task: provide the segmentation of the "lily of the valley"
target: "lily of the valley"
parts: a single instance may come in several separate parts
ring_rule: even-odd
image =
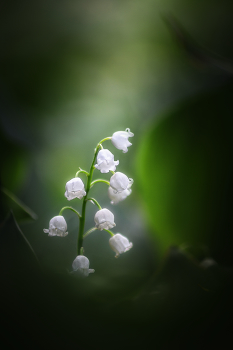
[[[129,188],[130,189],[126,189],[121,192],[117,192],[111,187],[109,187],[108,190],[108,195],[111,201],[110,203],[113,204],[117,204],[125,199],[131,194],[132,190]]]
[[[129,179],[126,175],[120,172],[116,172],[110,179],[110,187],[117,192],[121,192],[125,190],[129,190],[133,183],[133,179]]]
[[[109,239],[109,244],[111,248],[116,254],[115,256],[116,258],[121,254],[125,252],[126,252],[132,248],[133,244],[132,242],[129,242],[128,238],[119,233],[117,233]]]
[[[96,226],[97,229],[101,230],[106,229],[110,229],[117,225],[114,222],[114,216],[112,212],[105,208],[96,212],[94,219]]]
[[[123,153],[129,152],[127,147],[128,147],[132,145],[128,140],[129,137],[133,137],[134,135],[130,130],[128,127],[125,131],[121,131],[115,132],[112,136],[111,140],[114,146],[118,149],[123,151]]]
[[[88,276],[90,274],[88,273],[93,273],[96,271],[93,269],[89,269],[89,259],[83,255],[78,255],[73,262],[72,265],[73,272],[77,272],[84,276]]]
[[[49,223],[49,229],[44,229],[43,231],[46,233],[48,233],[48,236],[57,236],[64,237],[69,233],[65,230],[67,230],[67,224],[63,216],[59,215],[52,218]]]
[[[99,170],[100,170],[101,173],[107,173],[110,171],[114,171],[116,170],[116,166],[119,164],[119,160],[115,161],[114,160],[114,156],[110,151],[106,149],[103,149],[99,151],[97,157],[97,164],[95,164],[95,168]]]
[[[75,198],[82,199],[82,197],[86,195],[86,193],[84,189],[84,185],[82,180],[78,177],[75,177],[66,183],[65,190],[66,188],[65,197],[69,200],[71,200]]]

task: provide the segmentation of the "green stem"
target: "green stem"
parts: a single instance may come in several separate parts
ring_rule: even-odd
[[[93,181],[92,181],[90,186],[92,187],[95,183],[101,182],[105,183],[110,186],[110,182],[106,180],[102,179],[97,179]]]
[[[109,230],[105,229],[104,230],[110,234],[112,236],[114,236],[114,233]]]
[[[97,144],[100,145],[105,141],[109,140],[113,137],[108,137],[103,139]]]
[[[79,177],[77,176],[81,173],[83,173],[87,175],[85,176],[89,176],[89,173],[86,171],[80,168],[79,167],[80,170],[76,173],[75,177]]]
[[[81,217],[80,213],[73,208],[68,206],[67,206],[65,207],[64,207],[60,210],[59,215],[62,215],[62,213],[65,209],[69,209],[74,212],[79,216],[80,219]]]
[[[94,203],[94,205],[95,203],[100,210],[102,209],[102,208],[96,199],[92,198],[87,198],[87,201],[93,201]]]
[[[94,227],[90,229],[83,235],[83,238],[87,237],[88,235],[98,229],[95,227]]]
[[[83,242],[83,237],[85,222],[85,216],[87,199],[88,193],[90,189],[91,182],[94,169],[95,169],[94,166],[97,154],[98,151],[100,147],[99,144],[98,144],[95,150],[95,151],[92,163],[90,169],[89,175],[87,176],[86,195],[84,198],[82,206],[82,215],[80,219],[79,233],[78,237],[77,248],[77,252],[79,256],[80,254],[80,250],[82,246]]]
[[[101,147],[102,150],[102,144],[103,142],[111,139],[111,137],[107,137],[107,138],[102,139],[97,145],[94,151],[94,155],[92,163],[90,168],[89,175],[87,172],[87,180],[86,191],[86,195],[83,199],[82,210],[82,214],[80,218],[79,232],[78,236],[77,247],[77,254],[80,255],[81,250],[83,243],[83,237],[84,233],[85,221],[86,205],[89,191],[91,187],[92,178],[95,167],[94,167],[97,155],[98,152]]]

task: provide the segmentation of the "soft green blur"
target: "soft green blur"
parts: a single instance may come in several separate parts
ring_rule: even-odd
[[[5,218],[11,208],[22,231],[34,250],[45,274],[39,277],[30,270],[21,278],[22,270],[13,277],[4,270],[8,265],[6,252],[2,269],[7,286],[20,284],[20,293],[15,303],[24,305],[27,310],[38,301],[44,313],[56,293],[53,311],[47,311],[48,320],[56,320],[56,313],[71,317],[73,325],[65,325],[72,345],[76,344],[76,315],[81,309],[87,321],[91,319],[90,329],[101,320],[95,332],[96,337],[104,322],[108,330],[114,331],[108,319],[116,326],[122,323],[127,328],[129,322],[131,333],[124,337],[136,346],[138,341],[130,335],[140,334],[140,345],[149,339],[157,326],[158,346],[168,341],[166,328],[175,336],[187,322],[186,308],[192,314],[194,307],[196,323],[216,303],[228,280],[228,275],[217,272],[217,276],[201,269],[199,265],[202,259],[211,256],[221,265],[232,266],[232,228],[231,219],[232,171],[231,118],[233,106],[230,102],[233,60],[232,34],[233,30],[232,13],[233,5],[232,1],[150,0],[30,1],[23,0],[3,2],[0,9],[0,40],[1,44],[0,65],[1,102],[0,107],[1,184],[38,215],[37,221],[28,220],[30,215],[3,194],[0,215],[2,232],[20,232],[11,217],[9,225]],[[65,239],[47,237],[43,230],[67,202],[64,196],[66,182],[74,177],[79,167],[88,171],[92,160],[94,148],[101,139],[128,127],[136,135],[130,140],[133,144],[126,155],[114,148],[109,140],[105,145],[120,163],[117,169],[135,180],[129,197],[117,206],[110,206],[106,184],[97,184],[91,193],[101,204],[114,212],[116,225],[114,231],[126,235],[135,246],[117,260],[109,247],[107,232],[95,232],[85,239],[84,250],[96,272],[85,282],[73,280],[67,274],[76,255],[78,219],[71,211],[64,214],[68,224],[69,235]],[[87,209],[86,229],[94,226],[95,207],[90,203]],[[11,251],[11,236],[7,236],[6,251]],[[80,211],[81,203],[77,200],[70,204]],[[9,301],[16,294],[9,286]],[[195,135],[201,135],[202,144],[198,143]],[[31,287],[35,294],[27,298]],[[38,321],[42,323],[46,317],[39,316]],[[205,290],[213,292],[208,299]],[[48,283],[49,298],[44,287]],[[202,119],[206,122],[203,134]],[[41,286],[37,290],[37,276]],[[212,180],[212,169],[217,172]],[[32,283],[27,274],[34,276]],[[18,259],[13,266],[20,266]],[[88,339],[88,330],[83,333]],[[94,340],[88,343],[93,348]],[[107,173],[103,178],[110,179]]]

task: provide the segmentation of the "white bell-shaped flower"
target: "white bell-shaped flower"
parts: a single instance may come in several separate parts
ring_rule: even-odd
[[[43,231],[46,233],[48,233],[48,236],[57,236],[64,237],[69,233],[65,230],[67,230],[67,224],[63,216],[59,215],[52,218],[49,223],[49,229],[44,229]]]
[[[82,197],[86,195],[86,193],[84,189],[84,184],[82,180],[78,177],[75,177],[66,183],[65,190],[66,188],[65,197],[69,200],[71,200],[75,198],[82,199]]]
[[[120,172],[116,172],[110,179],[110,185],[116,193],[119,192],[121,192],[127,189],[128,190],[129,190],[133,183],[133,179],[129,179],[126,175]]]
[[[118,149],[123,151],[123,153],[129,152],[127,147],[128,147],[132,145],[128,140],[129,137],[133,137],[134,135],[130,130],[128,127],[125,131],[121,131],[115,132],[112,136],[111,140],[114,146]]]
[[[105,208],[96,212],[94,219],[96,226],[97,229],[101,230],[106,229],[110,229],[117,225],[114,222],[114,216],[112,212]]]
[[[108,195],[111,201],[110,203],[113,204],[117,204],[125,199],[131,194],[132,190],[129,188],[130,189],[126,189],[121,192],[117,192],[111,187],[109,187],[108,190]]]
[[[114,156],[110,151],[106,149],[103,149],[99,151],[97,157],[97,164],[95,164],[95,168],[99,170],[100,170],[101,173],[107,173],[110,171],[114,171],[116,170],[116,166],[119,164],[119,160],[115,161],[114,160]]]
[[[73,262],[72,265],[73,272],[77,272],[84,276],[88,276],[90,274],[88,273],[93,273],[96,271],[93,269],[89,269],[89,259],[83,255],[78,255]]]
[[[125,252],[126,252],[132,248],[133,244],[134,243],[130,242],[129,241],[126,237],[119,233],[117,233],[109,239],[109,244],[111,248],[116,254],[115,256],[116,258],[121,254]]]

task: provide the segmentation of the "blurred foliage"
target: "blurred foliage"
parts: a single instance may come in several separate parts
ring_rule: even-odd
[[[231,233],[232,229],[233,167],[233,126],[232,113],[233,107],[232,98],[233,88],[232,84],[211,94],[203,95],[183,104],[171,111],[159,121],[155,123],[145,135],[141,143],[140,154],[138,160],[141,165],[139,169],[142,196],[144,199],[150,222],[160,240],[161,244],[165,249],[174,244],[185,245],[189,248],[199,251],[202,255],[207,252],[223,263],[232,264],[232,258],[233,242]]]
[[[1,180],[4,185],[8,188],[13,191],[17,189],[21,185],[24,180],[27,173],[28,160],[27,153],[27,149],[18,142],[7,137],[0,128],[0,138],[1,160],[1,164],[5,166],[1,166]]]
[[[3,321],[1,343],[8,346],[34,346],[36,340],[37,347],[47,346],[58,349],[74,346],[78,349],[90,349],[101,344],[101,349],[116,349],[150,347],[153,340],[153,346],[162,349],[173,347],[196,349],[201,344],[200,349],[209,348],[220,341],[224,344],[230,341],[229,324],[225,316],[232,313],[231,293],[232,289],[232,269],[225,269],[216,264],[199,264],[182,251],[174,247],[170,249],[160,270],[148,279],[140,275],[139,270],[136,275],[129,274],[113,275],[104,281],[104,290],[101,286],[99,278],[95,275],[88,278],[81,278],[73,274],[59,272],[58,274],[43,268],[39,265],[11,215],[0,230],[1,248],[1,280],[2,284],[1,293],[1,316]],[[223,329],[226,333],[224,340],[218,338]],[[17,244],[12,249],[12,238]],[[10,249],[12,254],[6,254]],[[9,237],[9,230],[13,233]],[[12,326],[15,331],[12,335]],[[113,288],[112,283],[117,283]]]
[[[18,198],[11,192],[5,188],[1,187],[1,197],[4,198],[5,209],[4,212],[4,217],[2,212],[2,217],[5,218],[6,214],[10,211],[14,212],[14,215],[18,223],[19,222],[29,219],[29,220],[33,219],[35,220],[37,219],[37,215],[28,207]]]

